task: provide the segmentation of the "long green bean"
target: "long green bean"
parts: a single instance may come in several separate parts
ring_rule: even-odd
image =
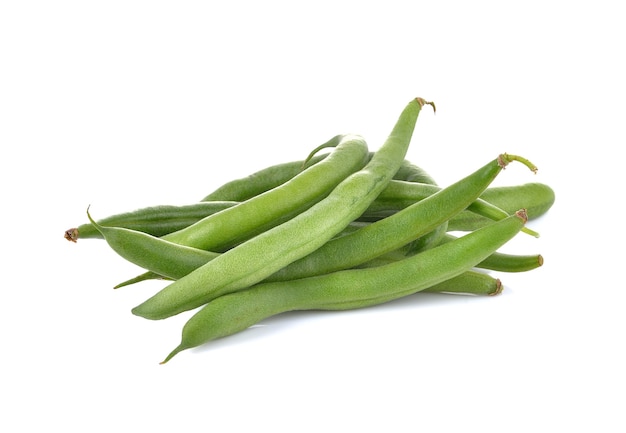
[[[494,252],[518,233],[528,218],[523,210],[511,216],[454,240],[395,263],[373,268],[340,271],[325,275],[281,282],[263,283],[241,291],[224,295],[209,302],[189,319],[183,329],[181,342],[161,363],[166,363],[183,350],[204,344],[211,340],[237,333],[266,318],[286,311],[303,310],[342,310],[360,308],[376,305],[409,295],[455,277],[467,271]]]
[[[417,97],[407,105],[400,115],[388,138],[363,169],[351,175],[338,185],[326,198],[290,220],[239,245],[169,285],[131,311],[135,314],[150,319],[162,319],[200,306],[221,295],[243,289],[261,281],[288,264],[314,251],[342,230],[362,213],[387,185],[398,170],[405,158],[417,119],[423,105],[433,104]],[[355,136],[352,140],[361,140]]]

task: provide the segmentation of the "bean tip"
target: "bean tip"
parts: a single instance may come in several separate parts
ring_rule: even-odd
[[[495,290],[491,293],[489,293],[489,296],[495,296],[500,295],[503,291],[504,287],[500,279],[496,279],[495,282]]]
[[[535,174],[537,173],[538,169],[532,162],[522,156],[509,154],[507,153],[503,153],[498,156],[497,161],[500,167],[503,169],[512,161],[517,161],[523,164],[528,168]]]
[[[528,220],[527,210],[525,209],[521,209],[517,211],[516,210],[515,215],[518,217],[524,221],[522,222],[526,223]]]
[[[79,237],[79,232],[78,228],[72,228],[65,231],[64,236],[65,239],[74,243],[76,243]]]
[[[431,101],[427,101],[424,99],[420,97],[415,98],[415,99],[418,103],[420,106],[420,108],[424,106],[425,105],[429,105],[433,108],[433,112],[436,113],[436,108],[435,103]]]
[[[162,365],[166,364],[169,361],[177,354],[186,348],[182,344],[177,347],[162,361],[158,364]]]

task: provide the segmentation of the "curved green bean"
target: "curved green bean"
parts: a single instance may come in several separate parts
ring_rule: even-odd
[[[266,281],[275,281],[292,280],[354,267],[373,259],[378,256],[397,249],[441,225],[473,203],[505,167],[512,161],[522,162],[534,172],[537,168],[524,158],[504,153],[500,155],[469,175],[428,197],[386,218],[382,219],[344,236],[331,240],[312,253],[286,266],[267,278]]]
[[[361,229],[347,235],[345,230],[315,251],[279,270],[264,280],[276,281],[300,278],[354,267],[406,245],[402,250],[404,255],[410,255],[427,248],[440,241],[446,230],[446,221],[467,207],[476,207],[475,200],[510,161],[519,160],[527,165],[532,171],[536,171],[536,167],[521,157],[503,154],[469,176],[444,189],[438,189],[435,193],[388,217],[371,224],[364,225]],[[148,279],[167,277],[174,280],[179,279],[191,272],[190,263],[198,264],[194,257],[187,259],[182,251],[176,251],[176,247],[170,243],[159,245],[157,240],[152,239],[150,248],[153,253],[148,255],[141,254],[132,256],[127,252],[125,258],[150,271],[114,286],[117,288]],[[521,257],[508,264],[499,264],[512,270],[514,266],[525,268],[533,267],[533,262],[528,260],[520,264]],[[180,262],[179,272],[166,274],[157,271],[165,260],[171,269],[176,269],[176,262]],[[217,255],[206,255],[206,262],[215,258]],[[128,243],[119,236],[117,242]],[[496,266],[491,261],[483,266]],[[117,239],[106,239],[110,244]]]
[[[205,202],[214,201],[245,201],[279,186],[293,178],[303,171],[305,161],[299,160],[273,165],[262,169],[247,176],[229,181],[216,189],[204,197],[201,201]],[[306,167],[310,167],[328,156],[327,154],[313,156],[307,163]]]
[[[219,255],[220,254],[170,242],[143,232],[117,227],[109,227],[103,226],[93,220],[88,209],[87,216],[91,223],[102,235],[112,249],[125,259],[158,275],[173,279],[181,278]]]
[[[542,266],[544,261],[543,256],[539,254],[529,255],[524,255],[510,254],[499,252],[495,252],[475,267],[488,270],[512,273],[529,271]],[[406,245],[393,251],[377,257],[356,267],[356,268],[375,267],[400,260],[420,252],[414,250],[410,245]],[[457,238],[447,232],[442,239],[441,243],[449,242]]]
[[[362,170],[351,175],[338,185],[326,198],[288,221],[253,238],[231,249],[180,279],[172,283],[132,310],[134,314],[151,319],[162,319],[200,306],[221,295],[243,289],[264,279],[288,264],[314,251],[342,230],[362,213],[387,185],[398,170],[405,158],[419,113],[423,105],[432,104],[418,97],[409,103],[401,113],[388,138]],[[362,140],[356,136],[351,140]],[[311,168],[318,167],[321,162]]]
[[[299,174],[304,168],[315,164],[328,156],[324,154],[315,156],[306,160],[300,160],[281,163],[266,167],[247,176],[229,181],[217,188],[202,199],[202,201],[244,201],[283,184]],[[394,179],[434,184],[432,178],[421,168],[405,160],[405,162],[398,171]],[[372,158],[373,152],[369,152],[368,160]]]
[[[481,195],[481,199],[499,208],[508,213],[512,212],[516,209],[521,207],[528,208],[528,216],[531,221],[543,215],[551,208],[555,201],[555,193],[553,189],[547,185],[542,183],[533,182],[519,185],[493,187],[488,189]],[[486,218],[484,214],[478,213],[473,209],[468,209],[471,211],[464,211],[449,221],[449,231],[471,231],[491,223],[490,219]]]
[[[495,252],[476,266],[479,268],[510,273],[530,271],[542,266],[544,262],[543,256],[539,254],[523,255],[511,254],[499,252]],[[456,239],[457,237],[448,233],[441,239],[441,243],[450,242]]]
[[[115,226],[144,232],[159,237],[189,226],[203,218],[235,205],[238,202],[230,201],[211,201],[179,206],[171,205],[163,205],[146,207],[129,212],[124,212],[100,219],[98,223],[104,226]],[[78,239],[102,238],[100,231],[89,222],[67,230],[64,238],[75,243]]]
[[[355,136],[337,136],[318,148],[334,147],[333,152],[321,161],[305,170],[285,183],[268,191],[220,212],[209,216],[181,230],[165,235],[164,239],[180,244],[213,251],[223,251],[289,219],[309,208],[324,198],[341,182],[348,176],[363,168],[367,160],[368,150],[365,141]]]
[[[264,319],[283,312],[298,310],[343,310],[367,307],[383,303],[415,293],[459,275],[467,271],[494,252],[518,233],[526,221],[525,212],[519,211],[513,215],[455,240],[425,251],[401,261],[374,268],[340,271],[325,275],[281,282],[263,283],[241,291],[224,295],[212,300],[192,316],[183,327],[181,342],[161,363],[166,363],[183,350],[204,344],[211,340],[239,332]]]
[[[403,209],[440,191],[440,187],[428,184],[393,181],[388,186],[364,214],[360,219],[366,221],[375,221],[393,214],[399,210]],[[476,214],[481,217],[486,222],[502,219],[510,215],[510,213],[487,201],[480,197],[467,207],[463,214]],[[538,237],[538,233],[524,226],[523,232],[533,236]],[[458,215],[448,222],[448,231],[453,230],[453,227],[460,227],[457,223],[451,225],[451,221],[456,221]],[[510,191],[512,195],[517,191]]]
[[[437,293],[449,293],[471,295],[485,295],[494,296],[500,294],[503,290],[503,286],[501,281],[484,272],[469,270],[459,275],[427,288],[422,292]]]

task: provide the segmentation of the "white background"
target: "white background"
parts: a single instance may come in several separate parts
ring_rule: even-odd
[[[0,122],[2,206],[2,269],[0,385],[1,431],[252,431],[545,431],[624,431],[625,386],[623,245],[621,152],[625,143],[624,16],[616,1],[454,2],[391,1],[269,2],[7,1],[0,6]],[[499,275],[506,287],[502,296],[485,298],[418,295],[372,309],[338,313],[291,313],[270,319],[243,333],[182,353],[165,366],[157,364],[178,342],[185,315],[155,323],[133,316],[129,310],[163,286],[154,282],[115,291],[111,287],[139,271],[118,257],[102,242],[88,239],[73,245],[63,239],[63,230],[83,222],[88,204],[95,218],[154,204],[183,204],[196,201],[224,182],[273,164],[302,158],[311,148],[340,132],[363,134],[372,150],[380,146],[405,104],[416,95],[436,101],[438,111],[423,110],[407,158],[426,169],[444,187],[503,152],[522,154],[540,167],[537,176],[514,164],[497,178],[498,186],[538,180],[553,187],[558,198],[550,213],[530,226],[543,234],[539,239],[520,236],[507,246],[514,253],[542,253],[546,265],[531,273]]]

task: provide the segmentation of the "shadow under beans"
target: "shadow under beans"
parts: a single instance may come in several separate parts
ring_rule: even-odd
[[[265,319],[241,332],[228,336],[213,340],[201,346],[191,349],[191,351],[201,353],[233,347],[273,336],[285,332],[291,332],[296,328],[314,320],[323,320],[327,317],[337,315],[362,314],[366,312],[370,314],[374,312],[384,315],[407,310],[413,310],[417,311],[435,307],[441,307],[444,303],[446,307],[462,305],[473,302],[493,301],[495,297],[450,293],[434,293],[420,292],[378,305],[369,307],[347,310],[334,311],[322,310],[307,310],[286,312]],[[497,297],[505,296],[504,292]]]

